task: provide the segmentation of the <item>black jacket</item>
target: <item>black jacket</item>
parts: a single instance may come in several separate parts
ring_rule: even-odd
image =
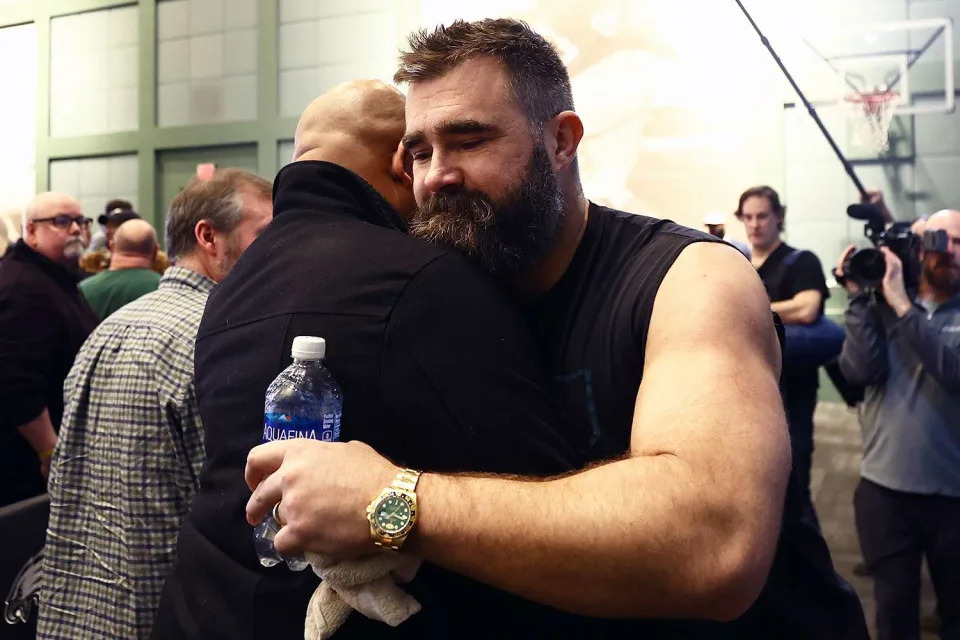
[[[201,477],[201,489],[179,537],[177,568],[165,587],[153,638],[302,638],[306,603],[318,582],[311,572],[293,573],[283,566],[262,569],[253,553],[252,530],[243,517],[249,493],[243,478],[246,455],[262,438],[264,392],[273,378],[290,362],[290,345],[296,335],[316,335],[327,339],[327,364],[341,386],[344,399],[341,439],[362,440],[400,464],[422,469],[449,471],[477,470],[531,474],[560,472],[576,466],[571,452],[555,428],[555,417],[532,340],[519,313],[500,291],[457,252],[419,242],[401,232],[403,224],[385,201],[357,175],[330,163],[300,162],[286,166],[276,178],[274,219],[209,299],[197,339],[195,374],[208,458]],[[461,637],[479,632],[491,638],[547,610],[425,563],[409,588],[423,605],[422,611],[395,630],[354,614],[336,637]]]
[[[0,260],[0,506],[43,493],[45,488],[36,453],[16,429],[39,415],[47,407],[54,428],[59,429],[63,408],[63,389],[64,381],[82,344],[100,321],[77,289],[78,275],[32,249],[19,239]]]

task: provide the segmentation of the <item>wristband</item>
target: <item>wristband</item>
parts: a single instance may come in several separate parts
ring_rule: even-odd
[[[38,453],[38,457],[42,460],[46,460],[52,458],[53,452],[54,454],[54,449],[49,449],[49,450],[41,452]]]

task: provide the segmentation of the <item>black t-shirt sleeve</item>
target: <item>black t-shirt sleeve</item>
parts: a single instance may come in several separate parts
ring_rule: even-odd
[[[531,336],[519,313],[498,288],[460,256],[448,254],[427,265],[407,286],[391,313],[385,334],[381,378],[382,397],[396,420],[413,458],[409,462],[432,470],[549,474],[571,469],[575,465],[572,449],[563,439]]]
[[[62,336],[62,323],[60,314],[40,292],[14,292],[0,302],[0,429],[9,429],[19,427],[41,414],[45,407],[48,377],[53,369]]]
[[[794,262],[788,270],[787,280],[790,298],[802,291],[811,290],[820,291],[824,299],[830,297],[820,261],[815,254],[809,251],[801,251]]]

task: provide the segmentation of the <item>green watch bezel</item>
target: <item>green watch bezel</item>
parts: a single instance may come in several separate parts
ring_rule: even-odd
[[[401,490],[393,489],[388,489],[383,492],[377,498],[367,509],[367,518],[373,531],[381,538],[388,538],[394,541],[405,538],[416,524],[417,506],[415,495]],[[377,511],[384,502],[392,496],[402,500],[407,504],[410,514],[406,523],[394,532],[382,528],[376,520]]]

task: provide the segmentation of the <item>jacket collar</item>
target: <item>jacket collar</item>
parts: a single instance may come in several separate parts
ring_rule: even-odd
[[[34,264],[60,286],[66,289],[76,289],[77,282],[83,277],[78,271],[72,270],[50,259],[33,249],[21,238],[15,244],[11,246],[6,257],[22,262]]]
[[[274,183],[274,218],[289,211],[304,210],[347,215],[375,225],[406,231],[406,225],[387,201],[368,183],[356,174],[338,165],[322,161],[295,161],[280,169]]]

